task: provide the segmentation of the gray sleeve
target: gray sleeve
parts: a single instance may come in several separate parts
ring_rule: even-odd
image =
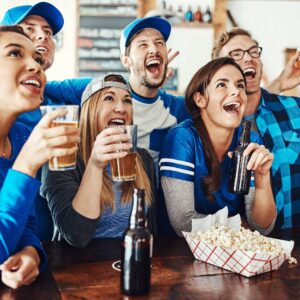
[[[55,225],[63,239],[64,239],[71,245],[75,247],[85,247],[92,238],[94,234],[98,220],[99,219],[89,219],[75,211],[72,205],[72,202],[78,191],[82,177],[83,172],[81,164],[77,164],[77,168],[73,170],[61,172],[57,171],[50,171],[46,165],[43,167],[42,174],[42,184],[40,192],[41,196],[47,199],[49,208]]]
[[[264,235],[268,235],[273,229],[275,225],[277,214],[276,212],[276,215],[273,221],[270,225],[269,227],[265,228],[262,227],[256,223],[252,216],[252,214],[251,212],[255,197],[255,188],[251,187],[247,195],[245,195],[245,210],[248,223],[251,227],[252,229],[256,230],[262,234]]]
[[[168,214],[171,224],[177,235],[182,237],[181,231],[185,231],[190,232],[192,225],[192,219],[202,218],[207,215],[200,214],[196,212],[194,202],[194,183],[187,181],[164,176],[161,178],[161,182],[164,194],[165,201]]]

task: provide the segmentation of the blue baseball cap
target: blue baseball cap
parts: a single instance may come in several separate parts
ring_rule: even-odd
[[[135,34],[142,30],[147,28],[151,28],[155,29],[160,32],[165,40],[166,42],[168,39],[171,31],[171,27],[170,23],[166,20],[162,18],[158,17],[150,17],[146,18],[139,18],[135,20],[126,26],[121,32],[120,45],[121,54],[125,53],[126,46],[127,48],[131,40]]]
[[[17,6],[7,10],[0,24],[1,25],[14,25],[18,24],[24,20],[24,19],[30,15],[37,15],[44,18],[49,24],[52,30],[54,35],[60,31],[64,24],[64,19],[60,11],[56,7],[51,4],[47,2],[40,2],[34,5],[27,5]]]

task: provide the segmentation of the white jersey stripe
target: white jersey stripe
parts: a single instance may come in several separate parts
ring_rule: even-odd
[[[194,176],[194,172],[192,171],[190,171],[178,168],[167,166],[162,166],[161,168],[160,166],[160,171],[166,170],[167,171],[174,171],[180,173],[189,175]]]
[[[188,162],[175,159],[166,158],[162,158],[160,161],[159,165],[161,165],[163,163],[173,163],[186,166],[190,167],[194,169],[195,167],[195,165],[191,163]]]

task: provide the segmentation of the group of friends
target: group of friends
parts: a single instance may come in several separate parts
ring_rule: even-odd
[[[192,219],[205,217],[227,206],[231,216],[240,213],[251,228],[268,235],[274,227],[288,228],[300,226],[300,139],[300,98],[279,95],[282,91],[297,86],[300,81],[300,72],[294,65],[300,54],[296,53],[278,77],[265,89],[261,88],[262,66],[261,56],[262,48],[247,30],[236,28],[222,34],[215,40],[211,61],[198,70],[189,83],[184,96],[174,96],[161,89],[166,77],[170,56],[166,44],[171,32],[171,25],[164,18],[154,17],[136,19],[122,30],[120,42],[121,61],[128,71],[128,80],[117,74],[108,74],[101,78],[78,78],[61,81],[46,82],[45,71],[53,65],[55,50],[54,36],[63,28],[64,20],[59,10],[50,3],[40,2],[32,6],[26,5],[11,8],[6,12],[0,24],[0,196],[0,269],[3,283],[13,288],[32,283],[46,264],[48,259],[39,240],[63,239],[75,247],[85,247],[92,238],[121,237],[127,227],[132,206],[132,194],[135,187],[145,189],[149,229],[155,234],[176,234],[181,236],[181,231],[190,231]],[[252,171],[253,177],[249,195],[242,196],[227,192],[232,150],[238,145],[243,118],[252,122],[251,142],[244,153],[250,157],[247,169]],[[126,156],[131,145],[127,136],[119,126],[134,123],[138,126],[137,176],[135,181],[121,183],[112,181],[109,160]],[[81,105],[79,128],[68,126],[49,128],[53,119],[67,112],[63,109],[51,112],[42,117],[38,107],[42,105],[73,104]],[[46,163],[50,158],[70,154],[78,151],[76,169],[62,172],[49,171]],[[66,148],[71,142],[79,147]]]

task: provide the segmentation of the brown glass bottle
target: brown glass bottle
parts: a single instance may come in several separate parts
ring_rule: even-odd
[[[239,146],[234,149],[233,153],[231,169],[229,181],[229,186],[228,188],[229,192],[238,194],[243,195],[248,194],[250,186],[251,170],[247,170],[246,167],[250,159],[250,155],[246,156],[243,156],[243,152],[247,147],[250,142],[250,134],[251,122],[244,120],[242,124],[242,130],[239,142]]]
[[[121,289],[123,294],[130,295],[143,295],[149,293],[151,284],[151,268],[152,246],[152,236],[146,226],[145,202],[144,197],[144,189],[134,189],[132,213],[131,213],[129,229],[126,230],[122,244],[121,259]]]

